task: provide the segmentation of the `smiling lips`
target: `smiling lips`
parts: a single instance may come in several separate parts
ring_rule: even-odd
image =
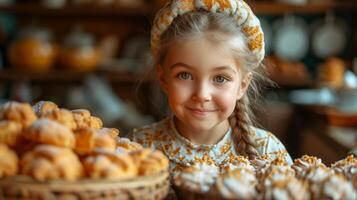
[[[210,113],[217,111],[218,110],[213,110],[203,109],[189,108],[190,107],[186,108],[189,110],[194,114],[200,116],[205,116],[209,114]]]

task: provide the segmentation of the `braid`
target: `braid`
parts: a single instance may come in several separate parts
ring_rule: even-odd
[[[252,159],[257,156],[259,156],[259,154],[257,150],[258,144],[255,140],[254,135],[251,130],[252,122],[250,118],[250,115],[251,111],[249,105],[249,100],[247,95],[244,95],[241,99],[237,101],[235,109],[232,115],[230,116],[229,121],[233,131],[233,135],[236,141],[236,151],[240,154],[244,156],[248,156],[251,160]]]

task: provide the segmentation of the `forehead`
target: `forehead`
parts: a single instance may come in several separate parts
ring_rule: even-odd
[[[184,63],[193,66],[204,66],[205,68],[212,67],[225,66],[229,66],[238,71],[238,60],[235,59],[231,50],[227,47],[222,44],[215,43],[201,37],[192,40],[180,41],[175,41],[169,46],[168,51],[164,60],[164,66],[172,65],[178,62]]]

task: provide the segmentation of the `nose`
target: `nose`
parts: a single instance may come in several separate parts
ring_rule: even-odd
[[[192,99],[193,101],[201,103],[208,102],[212,100],[211,88],[210,88],[209,84],[202,81],[201,81],[196,84],[194,94],[193,92]]]

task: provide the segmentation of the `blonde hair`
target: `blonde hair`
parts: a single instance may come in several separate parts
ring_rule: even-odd
[[[236,150],[239,154],[253,158],[259,155],[257,149],[258,145],[255,139],[255,135],[252,130],[252,128],[254,121],[254,115],[251,108],[251,103],[250,99],[258,99],[259,94],[258,79],[265,80],[264,71],[264,67],[261,67],[261,63],[257,63],[256,58],[251,52],[248,47],[247,40],[233,18],[223,13],[216,13],[204,11],[195,11],[186,13],[175,18],[167,30],[161,35],[157,58],[156,57],[155,64],[161,65],[172,42],[176,40],[189,40],[204,36],[210,41],[219,44],[228,45],[234,56],[243,68],[241,69],[244,73],[251,72],[253,77],[246,94],[241,99],[236,102],[235,110],[229,118],[229,122],[232,127]]]

